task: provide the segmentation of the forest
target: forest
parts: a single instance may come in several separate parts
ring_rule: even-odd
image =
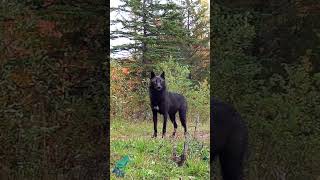
[[[0,179],[104,179],[109,165],[107,161],[108,150],[106,138],[107,134],[107,81],[105,76],[107,68],[106,63],[108,55],[106,50],[108,31],[107,12],[108,6],[104,1],[98,0],[61,1],[57,0],[5,0],[0,2],[0,21],[1,25],[0,36],[1,41],[0,46],[0,155]]]
[[[311,0],[304,1],[300,0],[287,1],[281,0],[273,0],[269,1],[253,0],[248,1],[240,0],[236,1],[218,1],[211,5],[211,27],[210,37],[211,51],[211,78],[210,82],[211,88],[210,94],[235,105],[249,126],[249,158],[246,171],[246,179],[259,179],[263,180],[280,179],[298,180],[303,179],[316,179],[320,177],[320,120],[320,88],[320,60],[320,25],[319,20],[320,6],[319,1]]]

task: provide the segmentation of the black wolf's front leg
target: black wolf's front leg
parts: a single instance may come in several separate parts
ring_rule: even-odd
[[[154,133],[152,137],[154,138],[157,137],[157,111],[153,111],[153,117],[154,129]]]
[[[166,127],[167,123],[168,115],[167,113],[164,113],[163,118],[164,119],[163,126],[162,134],[162,138],[164,138],[166,134]]]

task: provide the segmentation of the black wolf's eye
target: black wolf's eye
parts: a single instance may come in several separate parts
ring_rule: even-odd
[[[153,79],[151,83],[154,85],[158,84],[157,83],[155,78],[154,81]]]

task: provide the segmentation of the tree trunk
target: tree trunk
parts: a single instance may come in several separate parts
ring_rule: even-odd
[[[144,38],[142,42],[142,63],[144,64],[146,63],[146,59],[147,45],[146,41],[147,33],[147,29],[146,25],[147,27],[146,18],[147,20],[146,13],[146,6],[147,0],[143,0],[143,15],[142,19],[143,23],[143,36]]]

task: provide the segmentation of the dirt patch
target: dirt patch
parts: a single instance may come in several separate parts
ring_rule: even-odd
[[[204,131],[200,131],[198,132],[194,135],[196,138],[197,139],[200,141],[208,142],[207,141],[209,142],[210,140],[210,132]]]
[[[130,139],[147,138],[145,139],[151,138],[152,134],[153,133],[149,133],[145,132],[145,133],[138,135],[133,136],[131,135],[123,135],[111,136],[110,140],[126,140]],[[206,131],[198,131],[197,133],[191,132],[190,131],[190,135],[194,138],[195,138],[200,141],[205,142],[209,142],[210,140],[210,132]],[[176,137],[176,139],[181,140],[184,138],[184,133],[182,132],[177,132]],[[171,133],[167,133],[165,139],[171,139]],[[158,134],[158,137],[156,138],[162,138],[162,134]]]

